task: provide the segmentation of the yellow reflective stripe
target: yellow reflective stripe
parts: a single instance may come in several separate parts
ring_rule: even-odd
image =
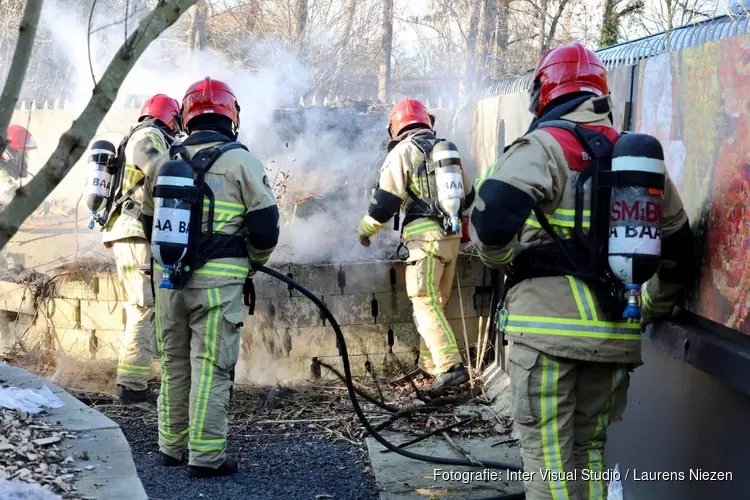
[[[410,183],[410,187],[411,191],[415,194],[421,199],[425,192],[429,191],[429,182],[426,178],[419,176],[413,176]]]
[[[128,374],[139,375],[143,374],[148,375],[150,372],[150,366],[139,366],[131,365],[124,363],[119,363],[116,371]]]
[[[240,213],[244,215],[246,211],[245,205],[241,203],[225,202],[226,201],[214,200],[215,211],[226,211],[234,213]],[[204,209],[210,206],[209,200],[204,199]]]
[[[594,322],[598,322],[598,319],[595,307],[595,303],[592,299],[588,286],[583,282],[571,276],[566,276],[571,286],[573,296],[576,302],[581,319]]]
[[[403,234],[406,238],[414,236],[433,230],[439,230],[440,228],[439,224],[435,221],[431,220],[415,223],[410,224],[404,229]]]
[[[268,254],[262,257],[249,257],[250,261],[255,264],[259,264],[264,265],[270,260],[270,254]]]
[[[360,227],[361,232],[368,236],[372,236],[378,232],[384,225],[377,221],[368,214],[366,214],[363,218],[361,222]]]
[[[615,399],[615,391],[622,381],[626,372],[624,368],[619,368],[613,371],[612,375],[611,396],[602,412],[597,416],[597,425],[591,442],[591,446],[588,452],[588,468],[593,472],[600,472],[604,470],[603,450],[604,450],[606,435],[606,430],[609,424],[609,414],[614,407]],[[604,500],[605,483],[602,481],[589,480],[589,500]]]
[[[443,354],[452,354],[458,352],[458,348],[457,345],[452,344],[438,349],[439,352]]]
[[[647,291],[647,287],[642,287],[641,295],[642,303],[644,307],[649,309],[654,312],[659,313],[669,313],[671,310],[673,305],[673,301],[653,301]]]
[[[166,153],[165,145],[163,137],[159,134],[154,132],[145,132],[145,136],[150,140],[155,149],[160,153]]]
[[[559,363],[546,355],[542,354],[541,401],[541,422],[542,448],[546,471],[555,473],[549,480],[550,490],[554,499],[569,500],[566,480],[559,477],[564,471],[562,462],[558,430],[558,391]]]
[[[536,316],[509,315],[505,330],[510,333],[542,334],[549,335],[622,340],[640,340],[640,325],[635,322],[618,322],[590,321],[578,319],[552,318]]]
[[[202,268],[197,270],[194,274],[209,276],[217,276],[237,278],[247,278],[247,273],[242,274],[237,272],[227,271],[207,270]]]
[[[484,181],[492,176],[499,165],[499,160],[495,160],[487,170],[484,175],[475,181],[475,191],[478,193]]]
[[[174,438],[179,438],[188,435],[190,429],[188,428],[187,428],[177,433],[173,433],[162,430],[159,430],[161,434],[167,437]]]
[[[582,283],[585,298],[591,306],[590,305],[590,309],[592,314],[592,318],[595,323],[599,322],[598,314],[596,310],[595,303],[591,294],[590,288],[586,283]]]
[[[125,168],[126,169],[125,176],[123,182],[123,193],[129,190],[142,178],[146,175],[138,168],[134,166],[130,165],[126,165]]]
[[[220,231],[231,219],[231,214],[224,213],[220,213],[215,219],[214,226],[214,232]]]
[[[154,299],[155,311],[155,327],[157,350],[161,360],[162,378],[160,391],[159,420],[160,433],[165,433],[169,434],[172,430],[170,420],[169,373],[167,369],[166,356],[164,349],[163,329],[161,319],[160,311],[161,307],[160,294],[157,289]],[[155,265],[159,264],[154,262]]]
[[[131,272],[136,271],[140,272],[141,270],[140,266],[138,265],[125,265],[121,267],[122,271],[127,273]]]
[[[574,277],[570,276],[566,276],[571,286],[573,296],[577,306],[579,313],[581,319],[591,319],[586,315],[579,291],[577,283]]]
[[[195,271],[194,274],[213,276],[221,276],[237,278],[246,278],[249,273],[250,268],[246,266],[241,266],[229,264],[223,264],[212,262],[208,262],[202,267]],[[163,268],[158,262],[154,261],[154,268],[161,271]]]
[[[125,368],[118,367],[117,370],[117,374],[120,375],[128,375],[140,377],[147,377],[151,374],[150,373],[149,371],[142,371],[132,370]]]
[[[208,312],[206,318],[206,327],[204,337],[204,344],[206,351],[203,357],[197,395],[192,422],[193,426],[191,430],[190,441],[202,439],[206,411],[210,395],[216,358],[216,351],[218,335],[219,318],[221,313],[221,300],[218,288],[207,289],[208,305]]]
[[[192,451],[199,452],[222,451],[226,448],[226,440],[220,443],[206,444],[199,444],[195,443],[191,440],[189,443],[189,449]]]
[[[436,242],[431,242],[428,248],[427,257],[427,282],[426,286],[431,307],[439,323],[443,329],[450,343],[448,346],[443,346],[440,351],[444,349],[450,352],[455,349],[457,353],[457,346],[455,338],[438,300],[438,291],[435,282],[436,257],[432,252],[436,251],[437,247]]]
[[[190,430],[189,427],[178,433],[171,433],[166,431],[160,427],[158,431],[161,438],[167,444],[177,444],[185,441],[187,437]]]
[[[238,271],[243,272],[249,272],[249,267],[245,266],[230,264],[224,264],[213,262],[207,262],[204,267],[208,268],[223,269],[229,269]]]
[[[480,251],[478,252],[481,259],[486,263],[494,264],[499,265],[505,265],[509,263],[512,259],[513,253],[513,249],[510,249],[503,257],[497,258],[492,257],[488,254],[484,253]]]
[[[567,209],[557,209],[551,215],[546,213],[550,225],[554,226],[574,228],[575,226],[575,210]],[[533,212],[532,212],[525,222],[526,224],[537,228],[541,228],[541,226]],[[590,228],[590,210],[584,210],[583,214],[582,227],[585,228]]]

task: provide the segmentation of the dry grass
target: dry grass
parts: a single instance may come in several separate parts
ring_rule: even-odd
[[[92,360],[83,355],[77,355],[59,350],[46,349],[39,343],[31,346],[18,342],[8,350],[0,359],[50,380],[61,387],[73,391],[93,392],[114,394],[116,389],[117,360]]]

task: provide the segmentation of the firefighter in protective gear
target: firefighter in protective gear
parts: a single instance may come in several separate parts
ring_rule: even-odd
[[[110,215],[103,229],[103,245],[112,250],[115,258],[119,285],[126,311],[126,323],[118,363],[117,382],[120,401],[125,404],[155,399],[147,384],[150,377],[151,364],[156,353],[153,320],[153,310],[154,302],[150,278],[150,260],[151,256],[148,235],[151,229],[143,217],[142,207],[146,174],[152,164],[166,157],[179,121],[179,102],[165,95],[157,94],[144,102],[137,125],[124,140],[118,150],[121,172],[115,193],[116,199]]]
[[[10,125],[7,130],[7,145],[0,158],[0,211],[10,202],[19,186],[19,179],[28,177],[28,157],[27,152],[37,148],[36,142],[28,130],[21,126],[17,125]]]
[[[234,367],[239,357],[241,328],[243,324],[243,286],[252,273],[250,264],[266,264],[277,243],[279,234],[279,214],[275,198],[260,161],[242,147],[224,151],[205,173],[204,185],[210,187],[214,199],[213,238],[222,238],[241,243],[235,255],[208,259],[204,265],[195,269],[182,290],[158,288],[156,300],[156,340],[162,364],[162,385],[158,401],[159,445],[163,466],[178,465],[189,450],[189,475],[193,477],[225,476],[237,472],[237,462],[226,455],[227,439],[227,412],[233,380]],[[177,159],[173,152],[182,149],[192,158],[201,150],[237,140],[240,107],[231,88],[223,82],[207,78],[192,85],[182,100],[182,124],[189,136],[171,151],[172,159]],[[149,170],[143,212],[154,217],[154,187],[157,182],[158,168]],[[206,233],[211,201],[204,196],[203,227],[190,229]]]
[[[588,482],[580,470],[602,471],[607,425],[620,420],[626,405],[629,371],[641,363],[641,325],[620,321],[605,312],[604,301],[594,291],[594,285],[568,275],[558,275],[514,278],[507,294],[499,325],[511,342],[508,364],[512,393],[512,412],[521,434],[524,469],[535,473],[532,480],[525,483],[528,500],[556,499],[575,500],[606,499],[607,484],[590,474]],[[506,269],[513,276],[515,263],[524,261],[524,253],[543,243],[556,241],[542,226],[535,213],[541,213],[559,238],[559,245],[573,234],[576,180],[590,160],[573,132],[552,126],[550,120],[569,120],[589,131],[600,132],[614,144],[618,135],[612,124],[611,105],[604,66],[596,54],[576,42],[553,50],[543,56],[535,72],[531,109],[536,117],[527,133],[512,144],[477,184],[477,199],[470,216],[470,236],[486,266]],[[662,259],[658,272],[642,288],[642,306],[646,322],[668,314],[696,269],[694,240],[681,199],[673,183],[667,177],[663,196]],[[586,209],[582,215],[584,231],[595,217],[609,217],[609,213],[596,213]],[[547,481],[538,471],[552,471],[556,475]],[[570,479],[575,469],[579,471],[575,480]]]
[[[405,98],[391,109],[388,129],[391,140],[388,144],[388,154],[382,167],[378,186],[373,196],[370,206],[359,227],[358,240],[365,247],[370,246],[370,238],[383,228],[402,208],[406,215],[403,222],[401,241],[408,251],[406,274],[407,291],[413,307],[413,318],[421,338],[419,366],[422,370],[435,378],[430,388],[435,389],[463,384],[470,377],[461,357],[454,334],[444,314],[444,307],[450,297],[462,232],[446,235],[438,217],[423,210],[427,206],[434,206],[435,200],[428,199],[428,180],[423,168],[429,159],[417,141],[435,141],[436,137],[433,131],[434,118],[420,101]],[[463,170],[462,174],[466,208],[471,205],[474,195],[473,187]]]

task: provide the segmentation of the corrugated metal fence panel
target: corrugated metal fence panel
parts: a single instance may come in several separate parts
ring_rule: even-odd
[[[664,32],[652,35],[636,40],[607,47],[597,51],[608,70],[623,66],[633,65],[644,59],[668,52],[676,51],[729,37],[748,33],[750,25],[750,13],[737,16],[722,16],[698,23],[674,29],[670,32]],[[522,76],[503,80],[489,87],[484,93],[484,97],[512,94],[529,90],[532,83],[532,73]]]

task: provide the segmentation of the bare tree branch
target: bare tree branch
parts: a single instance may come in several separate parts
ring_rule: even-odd
[[[94,89],[90,100],[83,111],[61,138],[57,147],[38,174],[25,186],[17,190],[15,196],[0,216],[0,250],[4,247],[16,233],[22,224],[41,204],[67,174],[75,163],[81,158],[103,119],[110,109],[124,80],[146,48],[165,30],[175,22],[197,0],[161,0],[155,8],[129,37],[117,52]]]
[[[19,33],[13,58],[0,100],[0,152],[4,151],[7,144],[6,132],[21,91],[28,67],[42,10],[43,0],[28,0],[18,29]]]

